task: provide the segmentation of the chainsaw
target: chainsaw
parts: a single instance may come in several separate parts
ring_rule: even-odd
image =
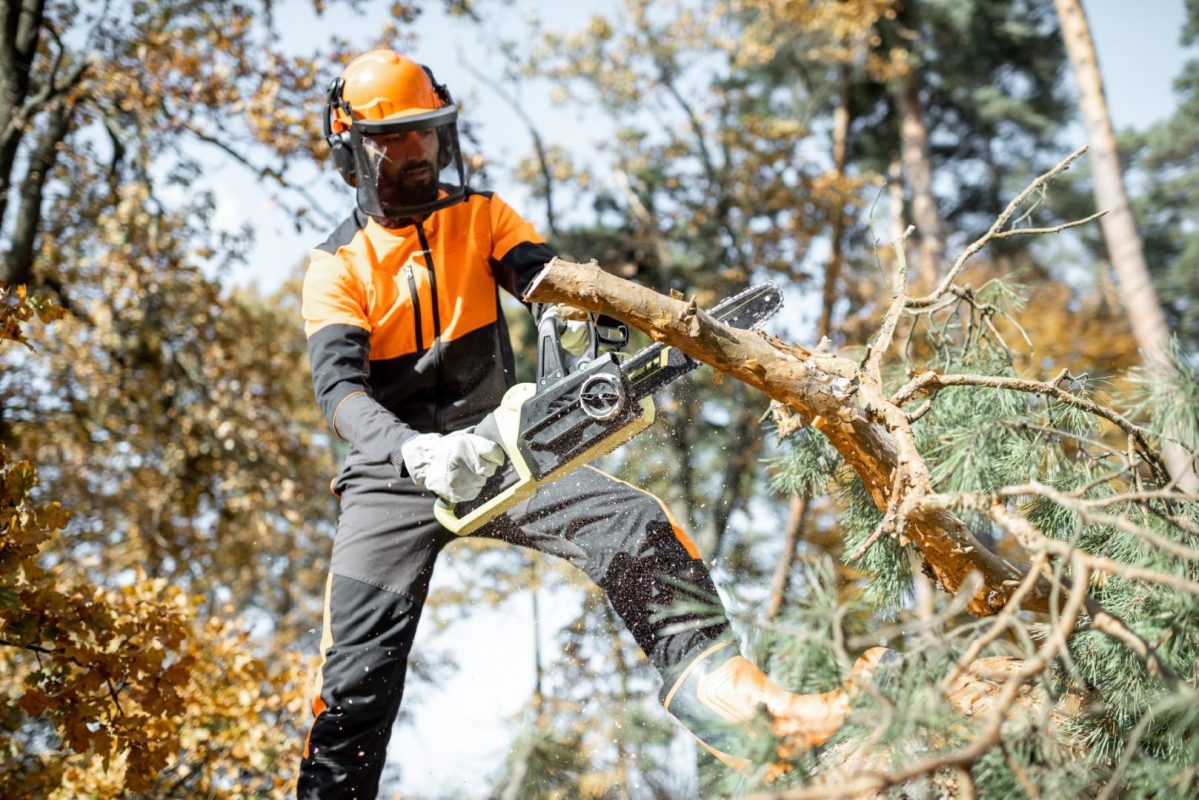
[[[472,432],[498,443],[508,456],[504,466],[490,478],[474,501],[452,503],[439,499],[434,507],[437,520],[446,528],[457,535],[468,535],[530,496],[542,486],[617,448],[653,424],[656,410],[651,394],[697,367],[700,363],[672,346],[656,342],[627,357],[621,352],[628,341],[628,328],[606,315],[590,321],[587,351],[571,364],[559,341],[565,323],[553,307],[543,313],[538,324],[537,382],[517,384],[507,391],[498,408],[482,420]],[[733,328],[752,329],[779,310],[783,299],[777,287],[768,283],[750,288],[724,300],[706,313]]]

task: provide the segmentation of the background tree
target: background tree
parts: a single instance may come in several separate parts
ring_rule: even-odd
[[[1094,189],[1098,206],[1106,212],[1102,225],[1106,246],[1121,287],[1120,297],[1125,307],[1134,334],[1147,362],[1157,367],[1166,386],[1178,382],[1171,374],[1173,350],[1168,326],[1154,288],[1124,183],[1114,132],[1107,106],[1092,40],[1084,11],[1077,0],[1055,0],[1079,90],[1079,104],[1095,154]],[[1195,454],[1194,424],[1174,427],[1164,453],[1170,470],[1181,487],[1189,491],[1199,488],[1199,477],[1195,465]]]
[[[1172,116],[1144,133],[1122,137],[1121,145],[1128,144],[1131,166],[1133,203],[1151,274],[1172,335],[1177,337],[1183,354],[1193,354],[1198,351],[1199,275],[1199,235],[1187,219],[1189,210],[1199,205],[1195,154],[1199,148],[1193,124],[1199,114],[1199,61],[1195,47],[1199,31],[1199,4],[1190,0],[1186,3],[1187,19],[1181,38],[1191,57],[1174,83],[1178,105]]]
[[[0,444],[0,672],[6,711],[0,729],[0,751],[5,755],[0,784],[7,795],[55,798],[102,797],[244,797],[248,792],[280,797],[290,786],[301,737],[297,725],[306,673],[297,656],[278,658],[270,665],[252,655],[245,625],[203,613],[210,601],[132,567],[116,587],[93,582],[98,559],[76,562],[46,555],[63,552],[58,535],[69,526],[71,512],[58,501],[34,500],[39,472],[30,461],[16,459]],[[27,344],[21,324],[36,314],[43,323],[62,318],[64,309],[21,288],[11,297],[0,293],[0,345]]]

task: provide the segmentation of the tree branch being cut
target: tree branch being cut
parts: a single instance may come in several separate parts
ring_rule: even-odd
[[[529,302],[563,303],[617,318],[711,366],[754,387],[798,415],[808,425],[824,434],[861,478],[877,507],[887,513],[897,483],[906,483],[899,532],[920,550],[943,589],[956,594],[972,571],[984,578],[978,590],[968,599],[967,608],[976,615],[993,615],[1003,608],[1027,572],[1027,565],[998,556],[980,544],[962,521],[947,509],[923,508],[918,499],[933,492],[927,468],[912,444],[907,416],[878,390],[864,392],[858,364],[848,359],[792,345],[762,333],[733,329],[715,320],[691,302],[671,298],[608,273],[595,263],[581,264],[554,259],[533,282],[524,298]],[[1024,601],[1027,609],[1047,611],[1050,599],[1050,582],[1040,580]]]

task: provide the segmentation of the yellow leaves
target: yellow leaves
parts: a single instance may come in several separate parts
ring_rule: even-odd
[[[22,330],[22,324],[36,316],[42,324],[48,324],[65,316],[66,311],[52,300],[35,293],[31,295],[23,284],[12,288],[0,282],[0,342],[12,341],[31,347]]]
[[[897,0],[736,0],[728,5],[742,19],[747,20],[740,36],[728,40],[724,45],[739,68],[752,67],[770,62],[783,47],[789,47],[798,38],[815,43],[805,54],[810,61],[826,64],[854,64],[859,62],[866,51],[879,45],[877,25],[881,20],[894,18]]]
[[[23,692],[15,704],[21,714],[50,720],[65,749],[52,757],[62,761],[61,797],[108,796],[150,789],[169,759],[192,752],[201,740],[212,741],[212,753],[223,753],[198,766],[203,794],[223,798],[252,784],[267,796],[282,796],[276,777],[292,767],[300,738],[283,709],[294,706],[307,671],[298,659],[287,659],[273,671],[252,654],[249,633],[230,620],[198,618],[205,598],[188,595],[163,579],[150,579],[139,572],[118,589],[96,586],[63,564],[48,572],[36,566],[39,548],[69,517],[59,502],[34,507],[28,494],[37,483],[37,472],[28,461],[10,462],[6,448],[0,447],[0,593],[0,636],[12,645],[0,651],[0,674],[12,673],[11,665],[28,656]],[[0,770],[0,796],[12,796],[19,788],[5,784]]]
[[[876,181],[878,176],[871,173],[856,175],[850,175],[834,170],[828,170],[813,177],[809,186],[809,194],[815,204],[830,209],[843,208],[848,206],[857,207],[863,205],[866,196],[863,189]]]
[[[586,29],[586,33],[593,41],[600,42],[610,39],[614,34],[614,29],[611,23],[606,17],[595,15],[589,19]]]
[[[71,518],[71,514],[59,502],[54,501],[39,508],[36,514],[39,525],[45,530],[60,530],[65,529]]]
[[[803,136],[807,131],[805,123],[795,119],[763,114],[748,114],[741,118],[747,135],[767,140],[791,141]]]
[[[28,460],[22,460],[12,465],[4,472],[4,488],[9,500],[16,505],[24,502],[28,493],[37,483],[36,471]]]

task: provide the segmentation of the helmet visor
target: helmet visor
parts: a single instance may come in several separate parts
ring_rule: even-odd
[[[464,196],[465,172],[459,149],[456,124],[456,110],[450,106],[435,112],[382,121],[356,121],[351,134],[358,178],[357,197],[359,207],[368,215],[392,221],[400,221],[424,215],[458,201]]]

